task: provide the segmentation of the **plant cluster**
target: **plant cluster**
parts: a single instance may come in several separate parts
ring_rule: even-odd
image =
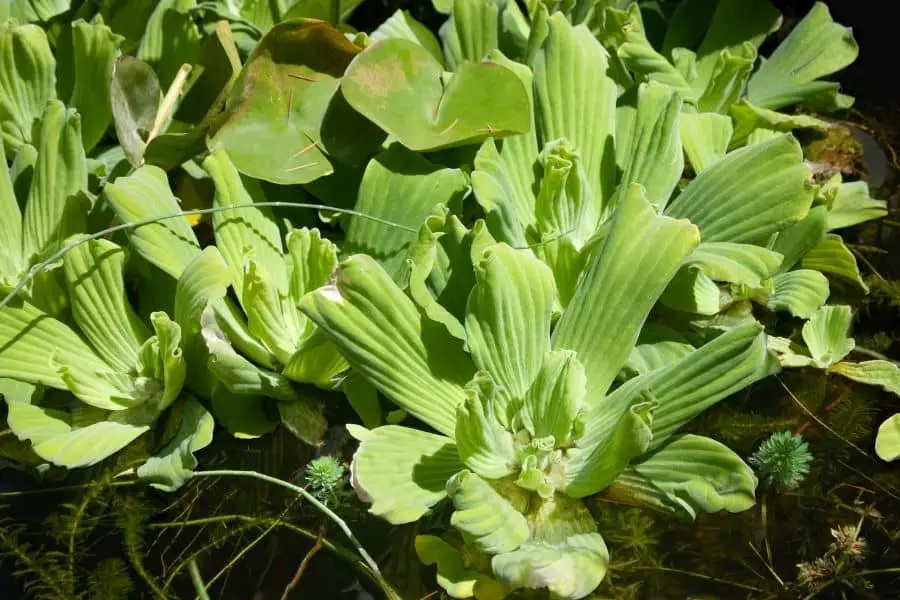
[[[438,585],[453,598],[499,599],[529,589],[572,600],[590,596],[608,575],[611,558],[594,510],[597,500],[642,507],[690,522],[702,513],[741,512],[754,506],[759,478],[773,489],[793,489],[810,470],[808,444],[789,432],[773,434],[748,461],[719,440],[683,430],[699,414],[785,368],[811,368],[900,394],[900,367],[888,359],[852,361],[851,306],[827,303],[833,287],[861,295],[869,291],[853,254],[837,231],[886,215],[885,202],[871,198],[867,184],[807,162],[797,135],[827,133],[837,125],[812,114],[845,109],[854,101],[826,78],[851,63],[859,52],[853,36],[818,2],[765,59],[759,50],[782,20],[768,0],[698,2],[434,0],[434,9],[447,17],[437,36],[402,9],[368,34],[342,22],[358,3],[160,0],[124,10],[117,2],[25,2],[8,5],[0,25],[0,385],[10,430],[40,470],[110,464],[115,472],[173,493],[194,477],[242,474],[233,470],[198,472],[196,454],[211,444],[216,426],[238,439],[256,439],[284,426],[300,443],[319,447],[345,399],[356,415],[346,428],[358,443],[349,468],[350,484],[371,513],[396,526],[448,512],[413,543],[419,561],[436,567]],[[337,523],[362,555],[364,571],[383,584],[378,567],[332,509],[343,496],[343,458],[325,453],[305,467],[304,489],[283,481]],[[886,462],[900,457],[900,414],[880,426],[875,451]],[[835,542],[847,556],[865,549],[838,529]],[[818,563],[808,563],[801,578],[812,583]]]

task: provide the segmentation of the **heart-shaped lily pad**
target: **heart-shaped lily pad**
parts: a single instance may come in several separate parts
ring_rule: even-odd
[[[385,137],[381,131],[349,107],[339,91],[340,79],[351,60],[363,50],[350,42],[341,32],[322,21],[311,19],[298,19],[280,22],[264,36],[248,60],[227,102],[224,121],[209,141],[210,148],[223,147],[241,173],[281,184],[307,183],[333,172],[332,159],[354,164],[375,151]]]
[[[348,104],[409,148],[418,151],[427,151],[479,142],[488,137],[501,137],[529,132],[531,124],[531,110],[525,84],[513,71],[494,60],[463,63],[456,73],[445,73],[441,64],[421,45],[405,39],[387,39],[373,44],[353,59],[341,83],[341,88]]]

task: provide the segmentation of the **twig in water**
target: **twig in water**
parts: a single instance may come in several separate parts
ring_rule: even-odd
[[[296,587],[313,556],[317,554],[322,547],[325,527],[321,526],[315,543],[312,547],[306,554],[300,563],[293,577],[284,590],[280,600],[288,600],[290,594]]]

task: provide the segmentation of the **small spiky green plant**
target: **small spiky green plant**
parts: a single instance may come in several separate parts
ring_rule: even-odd
[[[807,442],[799,435],[795,435],[788,431],[774,433],[762,443],[749,460],[750,464],[754,466],[761,480],[769,487],[775,489],[792,489],[796,487],[803,481],[810,470],[810,464],[813,458],[809,451]]]
[[[336,456],[324,455],[311,461],[306,467],[305,480],[309,491],[318,499],[326,503],[333,500],[338,496],[344,480],[345,469]]]

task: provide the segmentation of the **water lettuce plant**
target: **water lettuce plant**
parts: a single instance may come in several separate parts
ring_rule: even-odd
[[[683,259],[698,243],[698,231],[690,222],[657,215],[637,184],[619,201],[607,239],[591,261],[566,311],[554,322],[555,283],[551,270],[529,251],[493,241],[481,221],[467,231],[452,217],[433,217],[419,238],[427,242],[412,269],[408,294],[368,255],[353,255],[341,263],[331,283],[305,296],[300,308],[331,338],[353,368],[399,406],[436,432],[389,424],[369,430],[353,425],[351,432],[361,441],[352,464],[352,482],[360,497],[372,503],[371,512],[397,524],[415,521],[447,497],[454,507],[450,523],[463,536],[467,570],[450,575],[440,567],[448,558],[438,559],[440,584],[454,597],[479,596],[479,586],[505,592],[521,588],[547,588],[559,598],[585,598],[605,577],[609,552],[582,498],[604,492],[623,500],[693,518],[697,511],[743,510],[753,505],[757,480],[750,467],[718,441],[676,431],[700,411],[778,368],[767,351],[764,332],[756,323],[732,329],[667,366],[633,378],[619,387],[611,387],[632,349],[649,310]],[[420,542],[426,555],[435,550],[427,537]]]

